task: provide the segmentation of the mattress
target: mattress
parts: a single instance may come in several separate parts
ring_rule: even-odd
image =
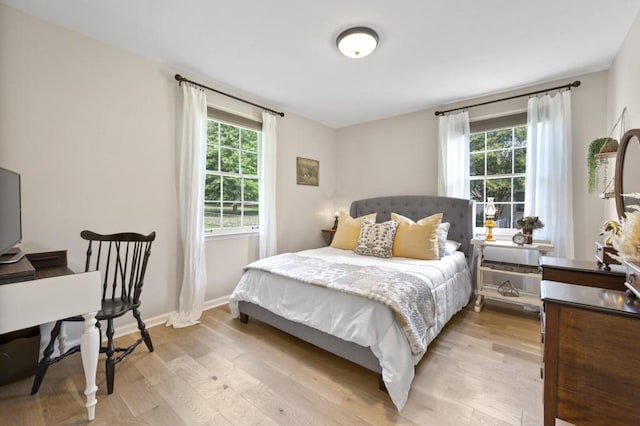
[[[391,310],[382,304],[365,298],[314,285],[307,284],[258,270],[246,270],[230,298],[229,304],[233,317],[239,317],[238,302],[244,301],[256,304],[286,319],[297,322],[362,346],[369,347],[380,363],[383,379],[392,400],[399,411],[405,405],[414,375],[414,367],[427,351],[412,355],[406,336],[396,321]],[[298,255],[316,257],[332,262],[360,265],[371,265],[399,270],[425,278],[430,284],[436,307],[436,322],[428,331],[425,338],[425,346],[435,338],[450,319],[469,302],[472,292],[471,278],[465,255],[461,252],[456,252],[436,261],[428,261],[396,257],[388,259],[358,255],[348,250],[326,247],[298,252]]]

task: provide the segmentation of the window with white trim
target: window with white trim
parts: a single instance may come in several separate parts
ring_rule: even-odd
[[[527,142],[526,114],[520,114],[513,116],[471,124],[470,145],[470,198],[476,201],[476,212],[475,227],[482,228],[486,219],[485,208],[487,197],[493,197],[497,212],[495,218],[498,228],[515,228],[516,221],[523,216],[524,209]]]
[[[259,151],[261,131],[255,128],[261,124],[239,117],[222,120],[216,117],[232,114],[210,109],[207,130],[207,149],[205,179],[204,211],[205,233],[222,234],[249,232],[258,230],[259,194]],[[252,129],[244,125],[248,120]]]

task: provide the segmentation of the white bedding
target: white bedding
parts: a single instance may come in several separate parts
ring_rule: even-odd
[[[274,275],[258,270],[246,270],[230,298],[230,308],[234,317],[239,316],[238,300],[253,303],[289,320],[295,321],[371,349],[380,362],[383,379],[392,400],[400,411],[405,404],[414,375],[414,366],[423,356],[425,352],[412,356],[406,336],[396,322],[390,309],[379,303],[360,297]],[[452,316],[468,303],[472,290],[470,274],[464,254],[459,252],[449,255],[438,261],[427,261],[397,257],[388,259],[357,255],[351,251],[325,247],[298,252],[299,255],[317,257],[334,262],[361,265],[372,265],[395,269],[425,277],[431,282],[436,308],[436,324],[427,331],[425,344],[431,342]]]

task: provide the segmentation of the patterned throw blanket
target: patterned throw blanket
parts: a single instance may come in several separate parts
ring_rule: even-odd
[[[435,324],[435,309],[433,297],[428,282],[411,274],[374,266],[363,266],[328,262],[318,258],[308,257],[290,253],[286,253],[255,261],[244,269],[257,269],[300,281],[364,297],[382,303],[391,309],[408,340],[412,353],[417,354],[426,350],[425,335],[428,329]]]

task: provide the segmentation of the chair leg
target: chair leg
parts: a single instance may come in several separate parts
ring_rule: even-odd
[[[31,396],[37,393],[46,373],[51,362],[51,355],[53,352],[55,343],[60,332],[62,321],[57,321],[54,327],[51,332],[50,340],[43,353],[43,356],[38,365],[31,391]]]
[[[133,314],[137,321],[140,332],[143,339],[149,351],[153,352],[154,350],[150,335],[144,323],[141,319],[140,311],[136,308],[137,309],[133,309]]]
[[[115,347],[113,339],[114,333],[115,332],[112,318],[107,321],[107,328],[106,332],[107,338],[106,356],[107,354],[106,365],[106,370],[107,386],[108,394],[112,394],[114,389],[115,367],[116,362],[114,359]]]

